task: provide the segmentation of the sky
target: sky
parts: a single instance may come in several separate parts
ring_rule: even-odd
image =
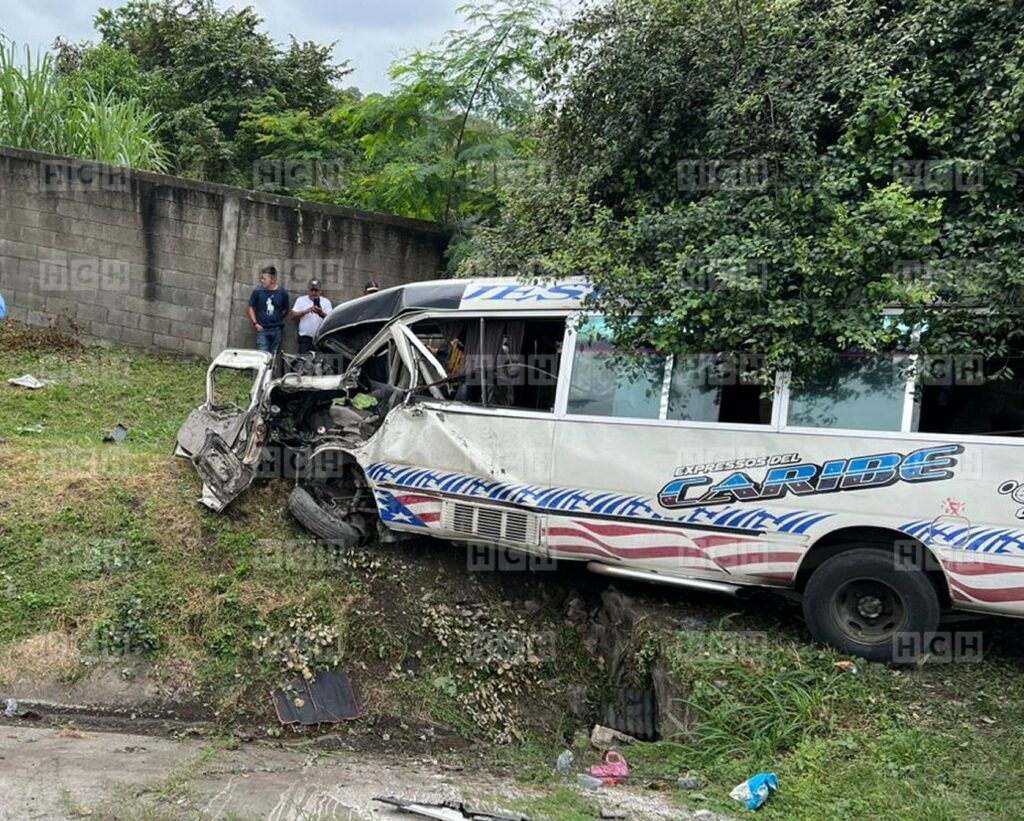
[[[426,47],[440,39],[448,29],[460,27],[456,9],[467,0],[301,0],[239,0],[235,2],[217,1],[220,7],[253,5],[264,19],[266,29],[277,42],[286,44],[291,33],[299,40],[336,41],[335,56],[338,61],[349,60],[354,71],[342,81],[345,86],[356,85],[365,93],[388,90],[387,69],[395,58],[412,49]],[[0,0],[0,28],[9,39],[36,49],[50,47],[58,35],[74,41],[97,39],[91,22],[98,8],[121,6],[120,0]]]

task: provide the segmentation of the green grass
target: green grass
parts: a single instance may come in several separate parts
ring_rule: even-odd
[[[172,457],[176,430],[203,396],[205,364],[179,358],[94,348],[41,351],[21,343],[35,339],[6,326],[0,334],[0,366],[6,376],[30,373],[49,384],[37,392],[1,385],[4,412],[0,417],[0,461],[0,544],[0,641],[8,644],[53,630],[71,633],[85,653],[128,653],[173,662],[174,676],[230,705],[247,683],[275,672],[250,646],[259,634],[284,630],[288,617],[301,609],[311,609],[343,626],[345,603],[352,598],[352,582],[338,575],[327,576],[305,569],[301,552],[316,549],[311,539],[292,522],[283,505],[287,487],[282,483],[263,484],[224,516],[213,515],[197,504],[200,483],[189,462]],[[130,428],[129,440],[120,444],[102,443],[103,434],[119,422]]]
[[[489,803],[502,807],[508,807],[530,818],[541,819],[545,821],[590,821],[600,817],[599,809],[578,791],[565,787],[558,787],[548,796],[510,802],[499,799],[492,799]]]
[[[108,459],[115,468],[117,461],[140,455],[166,456],[172,451],[175,434],[190,410],[201,402],[204,392],[205,365],[173,356],[131,356],[117,350],[88,348],[77,351],[3,351],[3,373],[8,377],[29,373],[42,380],[53,380],[44,389],[32,391],[3,385],[3,414],[0,418],[0,436],[12,443],[23,443],[35,450],[51,444],[62,450],[75,445],[73,455],[87,459]],[[129,440],[116,449],[102,443],[103,435],[120,422],[131,431]],[[41,432],[30,432],[25,429],[41,428]]]
[[[28,372],[54,383],[34,393],[0,383],[0,576],[0,678],[39,636],[65,635],[85,660],[94,656],[120,670],[124,660],[109,650],[140,655],[146,675],[217,709],[223,719],[267,717],[266,686],[285,683],[288,671],[252,646],[260,635],[303,650],[301,631],[288,626],[298,616],[338,632],[342,661],[365,695],[363,728],[379,720],[437,722],[476,746],[465,753],[500,767],[547,795],[514,807],[533,818],[566,821],[594,818],[594,796],[553,775],[554,760],[583,727],[565,711],[564,688],[580,682],[595,705],[610,691],[599,666],[572,627],[556,625],[551,663],[541,671],[548,689],[524,696],[523,742],[492,746],[451,692],[468,686],[450,650],[430,641],[421,624],[424,595],[500,605],[504,595],[495,579],[452,574],[450,567],[403,569],[402,549],[371,550],[339,561],[323,554],[285,511],[286,482],[259,483],[220,516],[198,505],[199,481],[189,463],[171,456],[176,429],[202,397],[205,365],[177,358],[95,349],[33,351],[7,326],[0,326],[0,372],[6,377]],[[745,817],[747,811],[727,797],[731,787],[761,769],[777,772],[781,786],[758,817],[796,819],[859,818],[994,819],[1019,817],[1019,784],[1024,782],[1024,688],[1021,658],[997,639],[983,662],[897,671],[859,661],[856,676],[834,668],[839,656],[809,643],[798,623],[781,616],[746,611],[715,632],[672,632],[654,628],[637,643],[637,671],[646,670],[653,652],[664,654],[684,688],[693,730],[680,740],[627,747],[636,786],[660,781],[677,804]],[[131,439],[120,445],[101,444],[102,434],[119,421],[131,429]],[[698,772],[708,783],[694,794],[672,787],[684,772]],[[576,747],[578,770],[598,762],[597,752]],[[87,674],[92,667],[62,671],[66,681]],[[737,639],[734,630],[758,631],[759,636]]]
[[[834,668],[840,656],[807,643],[791,626],[763,623],[744,626],[766,632],[768,639],[744,645],[730,640],[724,653],[714,653],[716,635],[680,633],[667,639],[677,675],[692,688],[689,703],[696,721],[684,743],[645,744],[629,751],[637,778],[674,780],[683,772],[697,772],[709,781],[697,794],[677,792],[679,803],[736,813],[738,805],[726,797],[730,788],[760,770],[778,773],[781,788],[758,815],[764,818],[829,819],[843,817],[955,819],[1019,817],[1014,786],[1024,775],[1020,726],[1024,716],[1024,688],[1018,659],[992,656],[980,663],[942,665],[899,671],[860,661],[855,675]]]

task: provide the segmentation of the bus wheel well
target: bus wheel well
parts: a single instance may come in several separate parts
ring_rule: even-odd
[[[311,457],[301,479],[308,482],[327,482],[345,477],[359,475],[365,482],[365,474],[353,455],[342,447],[324,447],[317,450]]]
[[[876,527],[851,527],[839,530],[824,536],[812,546],[801,563],[795,582],[795,589],[802,592],[815,569],[832,557],[854,548],[871,548],[892,554],[895,558],[899,556],[920,564],[935,587],[943,606],[951,604],[947,581],[938,561],[932,552],[919,540],[898,531]]]

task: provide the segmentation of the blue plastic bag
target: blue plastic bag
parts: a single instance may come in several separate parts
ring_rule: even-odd
[[[748,810],[757,810],[763,805],[770,795],[778,789],[778,778],[776,774],[761,772],[753,776],[745,782],[735,787],[730,793],[730,797],[744,803]]]
[[[3,298],[2,294],[0,294],[0,321],[3,321],[6,317],[7,311],[5,302]]]

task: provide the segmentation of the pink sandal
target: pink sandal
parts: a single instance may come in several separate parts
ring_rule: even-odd
[[[592,766],[590,770],[591,775],[601,778],[605,785],[620,784],[629,777],[629,765],[619,751],[609,750],[605,753],[604,764]]]

